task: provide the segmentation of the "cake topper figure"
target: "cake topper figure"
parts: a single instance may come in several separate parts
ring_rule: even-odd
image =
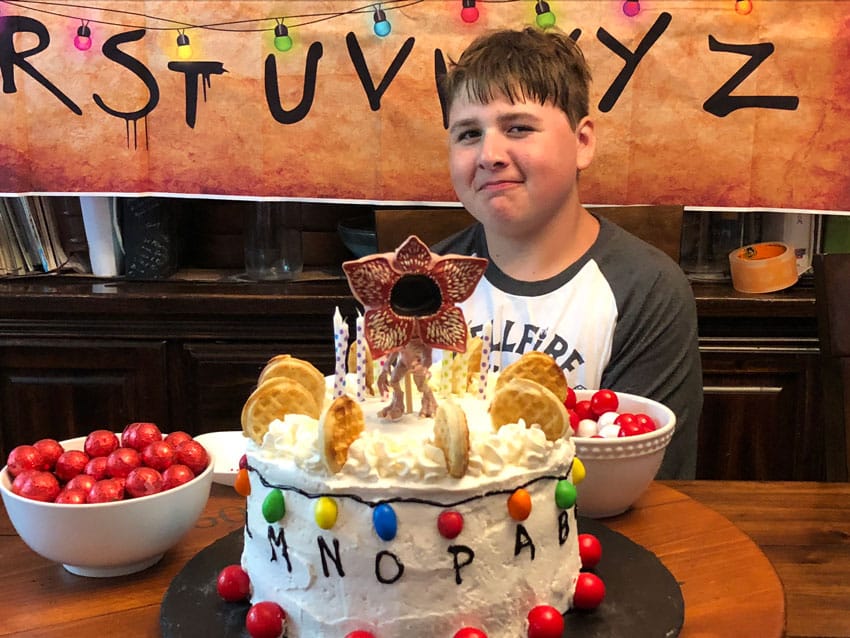
[[[387,362],[378,379],[378,387],[382,393],[392,388],[391,403],[379,412],[381,418],[400,419],[405,412],[404,391],[401,384],[409,371],[421,395],[420,416],[433,416],[436,410],[436,400],[428,382],[433,348],[464,353],[467,341],[467,328],[463,313],[457,304],[468,298],[483,275],[488,261],[482,258],[453,255],[440,256],[434,253],[416,236],[409,236],[394,253],[381,253],[342,263],[343,268],[354,296],[365,308],[365,337],[374,358],[387,355]]]

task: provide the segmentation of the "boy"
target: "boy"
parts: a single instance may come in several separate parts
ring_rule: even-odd
[[[594,123],[588,115],[590,73],[579,47],[564,33],[529,29],[491,33],[474,41],[448,71],[444,85],[449,117],[449,162],[451,178],[460,201],[479,223],[437,244],[435,252],[485,256],[491,261],[473,296],[461,306],[474,336],[486,322],[493,321],[493,368],[503,367],[532,349],[551,353],[563,368],[572,387],[603,388],[645,396],[666,404],[677,416],[677,427],[657,476],[666,479],[693,479],[696,467],[697,428],[702,406],[702,380],[695,304],[690,286],[681,269],[665,254],[602,218],[595,217],[580,204],[579,173],[592,163],[596,142]]]

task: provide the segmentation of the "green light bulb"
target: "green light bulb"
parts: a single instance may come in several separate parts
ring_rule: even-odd
[[[546,11],[548,12],[541,13],[536,16],[536,22],[540,28],[545,29],[553,27],[556,23],[556,19],[555,15],[550,11]]]
[[[282,52],[289,51],[292,47],[293,43],[291,38],[288,33],[288,29],[284,24],[280,23],[275,27],[275,32],[274,45],[276,49]]]
[[[548,3],[543,0],[538,0],[535,6],[536,16],[536,22],[540,28],[545,29],[555,26],[556,19],[555,15],[551,11]]]

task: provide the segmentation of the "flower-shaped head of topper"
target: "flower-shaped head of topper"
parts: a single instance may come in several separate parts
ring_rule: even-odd
[[[441,256],[433,252],[416,236],[409,236],[394,253],[382,253],[343,263],[343,268],[354,296],[365,307],[364,332],[373,356],[377,357],[400,350],[415,339],[420,339],[425,346],[458,352],[465,352],[467,339],[467,326],[461,309],[456,305],[468,298],[483,275],[488,262],[483,258],[452,255]]]

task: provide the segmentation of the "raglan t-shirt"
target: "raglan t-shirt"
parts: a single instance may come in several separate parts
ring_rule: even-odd
[[[491,262],[472,296],[460,305],[473,336],[482,334],[485,324],[492,322],[491,369],[496,370],[510,364],[526,352],[537,350],[550,353],[564,370],[571,387],[591,389],[605,388],[648,397],[667,405],[677,416],[677,426],[657,477],[667,479],[691,479],[695,477],[698,422],[702,407],[702,373],[698,347],[696,308],[690,284],[679,266],[668,255],[601,217],[598,237],[586,254],[558,275],[542,281],[524,282],[509,277]],[[476,224],[435,245],[433,250],[440,254],[463,254],[489,257],[482,225]]]

